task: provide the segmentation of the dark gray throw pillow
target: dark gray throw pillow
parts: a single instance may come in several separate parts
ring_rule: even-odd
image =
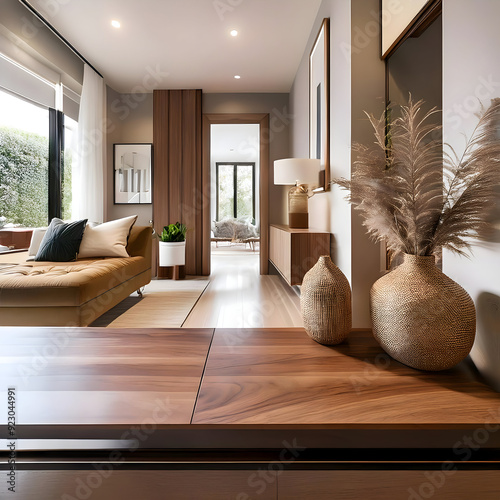
[[[43,238],[38,251],[35,257],[34,261],[49,261],[56,262],[75,261],[77,256],[87,221],[87,219],[72,222],[68,223],[64,223],[61,219],[53,218]]]

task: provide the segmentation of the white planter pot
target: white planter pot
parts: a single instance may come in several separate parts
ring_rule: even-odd
[[[162,267],[181,266],[185,265],[185,249],[186,241],[180,242],[165,242],[159,241],[159,266]]]

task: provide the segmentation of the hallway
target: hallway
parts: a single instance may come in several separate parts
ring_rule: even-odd
[[[279,276],[259,275],[259,254],[247,247],[237,246],[230,248],[218,247],[212,254],[212,272],[209,285],[184,323],[182,328],[197,328],[201,327],[226,328],[292,327],[303,327],[300,311],[300,300],[296,293]]]

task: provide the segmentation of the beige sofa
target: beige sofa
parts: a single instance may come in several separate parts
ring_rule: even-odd
[[[129,258],[97,258],[79,259],[73,262],[44,262],[28,261],[0,271],[0,325],[7,326],[86,326],[135,291],[151,281],[151,247],[152,241],[151,226],[133,226],[126,246]]]

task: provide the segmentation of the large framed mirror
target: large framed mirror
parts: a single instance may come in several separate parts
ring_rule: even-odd
[[[386,105],[393,120],[398,117],[399,105],[407,104],[411,93],[413,102],[421,100],[426,101],[422,107],[422,115],[433,108],[438,110],[427,123],[432,123],[441,126],[443,121],[442,108],[442,93],[443,89],[442,74],[443,63],[442,56],[442,31],[441,0],[432,0],[427,2],[421,0],[413,2],[416,14],[408,26],[404,20],[400,27],[404,32],[391,31],[391,39],[384,38],[387,45],[385,57],[386,65]],[[385,267],[387,271],[399,262],[392,260],[392,255],[384,249]],[[430,139],[443,143],[442,132],[440,128]],[[440,266],[440,251],[437,255],[437,262]],[[417,10],[416,3],[421,7]]]
[[[330,49],[329,26],[329,18],[324,18],[309,56],[309,158],[321,159],[321,169],[318,181],[318,187],[315,192],[325,191],[329,190],[330,176],[330,79]]]

